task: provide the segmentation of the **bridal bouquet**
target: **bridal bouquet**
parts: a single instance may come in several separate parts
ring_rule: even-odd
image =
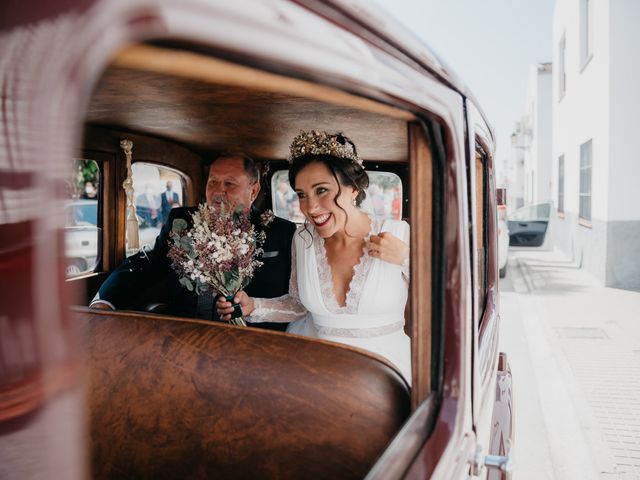
[[[247,285],[253,276],[255,269],[263,264],[258,260],[266,235],[264,231],[257,232],[246,213],[240,207],[234,211],[223,203],[218,210],[201,203],[192,217],[193,225],[189,230],[187,222],[183,219],[175,219],[171,227],[170,236],[172,240],[168,254],[174,269],[180,277],[179,282],[190,291],[195,291],[198,295],[220,293],[230,300],[236,293]],[[235,309],[230,322],[237,325],[246,325],[241,316],[241,311],[238,305],[234,305]]]

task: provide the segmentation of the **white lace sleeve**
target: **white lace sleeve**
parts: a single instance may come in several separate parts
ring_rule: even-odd
[[[282,296],[274,298],[254,298],[255,306],[254,311],[249,315],[244,319],[250,323],[272,322],[287,323],[303,318],[307,313],[305,307],[300,303],[298,290],[296,258],[295,241],[292,241],[291,254],[291,272],[289,286],[289,292]]]
[[[402,265],[402,275],[408,283],[410,279],[410,267],[411,247],[409,253]],[[410,248],[410,227],[407,222],[403,221],[403,225],[405,226],[402,239]]]

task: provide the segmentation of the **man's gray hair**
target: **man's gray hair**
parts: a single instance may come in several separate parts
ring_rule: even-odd
[[[231,151],[224,151],[213,160],[212,164],[218,160],[224,158],[230,158],[237,157],[242,158],[244,170],[252,181],[253,182],[260,182],[260,170],[258,165],[256,161],[251,157],[245,153],[241,152]]]

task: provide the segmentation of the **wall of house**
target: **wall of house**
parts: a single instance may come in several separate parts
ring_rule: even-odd
[[[532,123],[532,158],[534,177],[533,203],[546,202],[552,200],[551,191],[552,149],[552,113],[551,109],[552,101],[552,74],[551,65],[543,65],[532,66],[530,77],[531,89],[535,94],[531,101],[535,114]]]
[[[536,189],[533,181],[537,181],[537,156],[538,150],[537,146],[538,138],[537,126],[538,108],[538,82],[536,65],[530,65],[529,74],[527,85],[527,94],[525,108],[526,114],[523,120],[523,124],[521,134],[521,141],[523,145],[523,157],[524,201],[526,205],[536,203]]]
[[[564,154],[565,162],[565,218],[557,218],[558,247],[582,262],[582,266],[604,282],[606,274],[607,229],[609,193],[610,119],[609,30],[609,1],[594,2],[593,35],[593,55],[584,63],[581,57],[580,8],[581,0],[557,0],[555,8],[553,26],[553,60],[554,64],[552,84],[553,140],[552,195],[557,206],[558,157]],[[580,183],[580,145],[592,139],[592,204],[591,220],[587,222],[578,219]],[[566,91],[561,99],[559,90],[560,72],[559,64],[560,40],[564,34],[566,45],[565,63],[566,79]]]
[[[610,2],[610,42],[609,46],[610,70],[610,116],[609,135],[608,216],[606,284],[610,286],[640,290],[640,150],[638,146],[640,135],[640,119],[638,112],[640,105],[640,56],[638,52],[640,45],[640,31],[637,26],[640,15],[640,3],[636,0],[616,0]]]
[[[507,195],[508,199],[507,205],[509,213],[521,207],[525,204],[525,171],[524,166],[525,160],[525,156],[528,146],[528,141],[525,135],[526,121],[526,117],[516,122],[511,140],[511,147],[509,153],[509,158],[507,163],[506,174]]]
[[[638,147],[640,135],[640,119],[639,115],[640,103],[640,30],[637,25],[640,18],[640,2],[636,0],[616,0],[611,2],[610,20],[611,24],[610,55],[611,74],[610,79],[610,160],[608,217],[614,221],[640,220],[640,189],[638,183],[640,176],[640,152]]]

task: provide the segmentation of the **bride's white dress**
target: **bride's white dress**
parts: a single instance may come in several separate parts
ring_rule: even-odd
[[[255,299],[255,311],[246,319],[250,322],[293,322],[287,327],[288,332],[344,343],[369,350],[385,357],[398,367],[407,382],[411,383],[410,339],[404,332],[404,312],[407,299],[409,274],[408,265],[400,266],[370,257],[365,247],[359,263],[354,268],[354,274],[347,293],[345,305],[340,306],[335,298],[330,266],[327,262],[324,241],[313,228],[305,229],[301,226],[294,236],[292,252],[292,270],[289,293],[281,297],[270,299]],[[409,226],[405,221],[372,219],[370,235],[382,232],[389,232],[409,244]]]

